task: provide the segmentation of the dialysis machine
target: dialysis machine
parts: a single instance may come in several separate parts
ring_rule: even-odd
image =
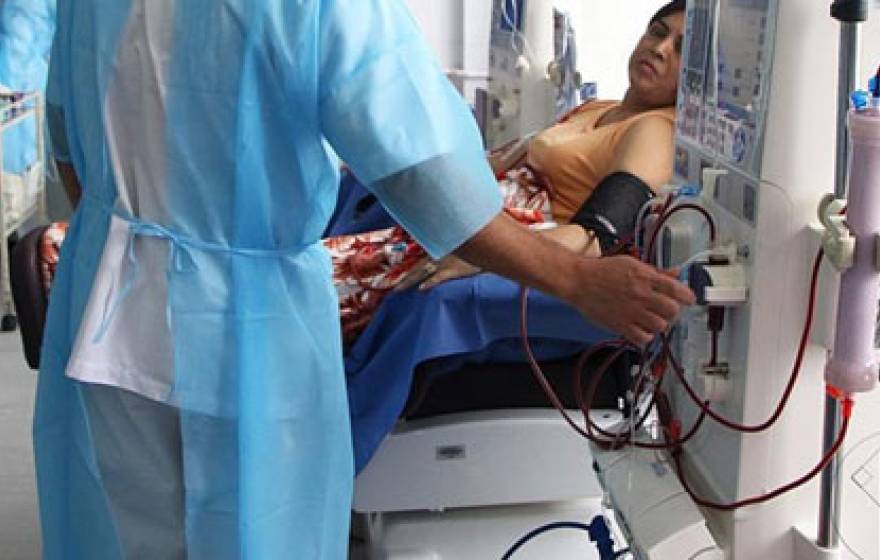
[[[773,416],[789,382],[810,305],[811,274],[820,244],[816,213],[822,196],[835,191],[835,162],[838,115],[838,57],[841,26],[828,13],[828,3],[799,0],[689,0],[678,105],[675,166],[676,184],[699,186],[698,204],[710,211],[718,231],[710,274],[717,282],[715,292],[702,294],[705,304],[688,312],[672,345],[687,378],[717,414],[743,425],[758,426]],[[598,473],[638,558],[655,560],[692,558],[769,559],[880,558],[880,424],[877,392],[859,394],[845,446],[836,459],[841,485],[824,489],[823,500],[838,503],[838,517],[820,517],[820,478],[764,503],[728,509],[720,506],[763,495],[801,478],[818,464],[840,428],[825,426],[826,446],[823,450],[826,356],[833,345],[839,274],[826,261],[821,265],[812,332],[804,344],[800,375],[784,411],[768,429],[746,434],[706,418],[695,437],[683,446],[680,460],[684,478],[696,499],[687,493],[668,454],[628,450],[596,453]],[[702,219],[682,214],[657,234],[665,264],[678,264],[707,247],[708,228]],[[668,384],[673,411],[685,430],[699,420],[698,408],[677,382]],[[857,79],[865,83],[880,60],[878,37],[866,34],[863,51],[875,66]],[[877,382],[875,363],[867,385]],[[872,315],[877,304],[865,303]]]
[[[577,105],[579,100],[580,77],[576,70],[576,52],[574,32],[565,5],[573,0],[494,0],[493,6],[489,61],[490,76],[487,90],[478,96],[478,116],[485,134],[487,147],[492,148],[523,138],[553,123],[558,116]]]

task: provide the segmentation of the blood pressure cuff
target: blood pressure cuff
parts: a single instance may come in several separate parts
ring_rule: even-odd
[[[606,254],[619,243],[633,238],[638,212],[655,195],[650,187],[635,175],[625,172],[616,172],[607,176],[599,183],[590,196],[574,216],[571,221],[594,233],[599,241],[603,254]]]

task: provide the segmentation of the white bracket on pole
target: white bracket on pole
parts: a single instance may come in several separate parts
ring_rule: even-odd
[[[847,203],[845,199],[839,199],[828,193],[820,202],[818,214],[820,220],[825,229],[822,238],[822,245],[825,255],[837,270],[842,272],[853,266],[854,262],[856,240],[846,224],[844,212]]]

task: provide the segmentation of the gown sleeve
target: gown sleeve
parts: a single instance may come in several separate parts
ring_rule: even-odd
[[[451,83],[447,80],[405,6],[397,0],[322,0],[319,27],[319,106],[322,131],[336,151],[360,180],[370,187],[397,220],[412,233],[432,256],[439,257],[452,251],[485,226],[501,210],[501,196],[484,155],[480,135],[470,111]]]

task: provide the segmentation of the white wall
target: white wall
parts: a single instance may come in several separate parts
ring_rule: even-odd
[[[596,81],[599,86],[599,95],[604,98],[621,98],[627,86],[626,64],[630,53],[638,38],[644,30],[650,17],[664,2],[660,0],[558,0],[558,5],[571,13],[578,36],[579,66],[585,81]],[[405,0],[434,48],[444,69],[462,69],[467,74],[476,76],[487,74],[488,52],[492,0]]]
[[[451,78],[470,101],[474,99],[473,88],[485,86],[485,79],[488,74],[488,55],[492,0],[405,0],[407,4],[422,28],[429,42],[433,47],[443,68],[452,73]]]
[[[446,68],[457,68],[463,63],[464,11],[465,2],[461,0],[405,0],[407,4],[418,22],[430,43],[434,48],[442,66]],[[475,4],[484,0],[470,0]]]
[[[628,86],[627,64],[629,57],[636,43],[645,30],[650,18],[659,7],[665,3],[657,0],[569,0],[569,9],[575,23],[578,40],[579,68],[585,81],[597,81],[599,97],[606,99],[621,99]]]

